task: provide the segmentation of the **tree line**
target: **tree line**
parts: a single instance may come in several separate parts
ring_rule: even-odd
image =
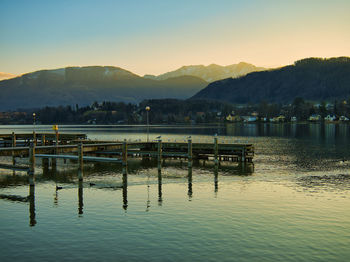
[[[281,115],[285,117],[287,121],[294,117],[300,121],[307,120],[311,114],[318,114],[323,118],[328,115],[345,116],[350,117],[350,100],[339,100],[332,103],[321,102],[316,104],[297,96],[291,104],[286,104],[270,103],[263,101],[258,104],[237,105],[223,102],[207,100],[188,100],[166,99],[157,99],[145,100],[138,104],[105,101],[100,103],[96,102],[88,106],[79,107],[79,105],[71,106],[46,107],[34,110],[27,110],[24,112],[13,112],[1,113],[0,118],[0,124],[12,124],[16,123],[25,124],[31,124],[35,121],[38,124],[142,124],[146,124],[146,106],[150,106],[149,117],[150,124],[203,123],[212,123],[225,122],[228,115],[244,116],[255,115],[261,119],[265,118],[269,119]],[[32,114],[35,113],[35,120]]]

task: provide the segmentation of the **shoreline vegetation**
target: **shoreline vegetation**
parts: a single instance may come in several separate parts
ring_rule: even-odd
[[[299,123],[314,122],[337,123],[348,123],[350,116],[350,99],[344,100],[338,100],[331,102],[321,102],[321,103],[306,101],[302,98],[296,97],[292,103],[283,105],[281,104],[262,102],[258,104],[252,104],[238,105],[222,102],[210,100],[189,100],[167,99],[157,99],[145,100],[138,104],[128,104],[121,102],[95,102],[88,106],[81,107],[77,104],[74,106],[69,106],[47,107],[35,109],[26,109],[14,111],[0,112],[0,124],[42,124],[129,124],[145,124],[147,113],[145,108],[150,106],[149,116],[150,124],[216,124],[241,122],[250,123],[282,123],[291,122]]]

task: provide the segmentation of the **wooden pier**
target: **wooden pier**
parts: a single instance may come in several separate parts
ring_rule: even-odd
[[[87,140],[85,134],[68,134],[46,133],[37,133],[33,132],[32,134],[13,134],[0,135],[0,138],[3,142],[0,147],[0,156],[7,156],[12,157],[12,165],[6,164],[0,164],[0,169],[10,169],[19,171],[23,171],[27,170],[30,184],[34,184],[35,165],[37,157],[42,159],[43,168],[47,168],[50,158],[52,168],[56,167],[56,159],[75,160],[78,164],[78,174],[79,180],[83,180],[83,162],[98,162],[121,163],[123,176],[127,174],[128,157],[153,158],[157,159],[157,167],[160,175],[162,167],[162,161],[169,158],[174,159],[187,159],[188,163],[188,175],[192,176],[192,160],[213,160],[216,168],[224,161],[237,162],[252,162],[254,155],[254,146],[250,144],[237,143],[233,144],[229,143],[220,143],[217,136],[213,137],[213,143],[195,143],[189,138],[187,142],[164,142],[160,140],[149,142],[127,142],[95,141]],[[16,158],[28,158],[28,166],[18,166],[16,163]]]

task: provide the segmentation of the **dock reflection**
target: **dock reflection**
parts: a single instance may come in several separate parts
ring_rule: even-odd
[[[36,225],[37,221],[36,221],[35,204],[35,186],[31,185],[29,187],[29,197],[28,195],[29,203],[29,219],[30,217],[29,225],[32,227]]]
[[[161,172],[159,172],[158,175],[158,205],[161,206],[162,206],[163,201],[162,194],[162,179]]]
[[[192,174],[189,174],[188,177],[188,196],[189,200],[191,200],[193,195],[192,184]]]
[[[83,205],[84,207],[83,200],[83,181],[79,181],[78,194],[78,214],[81,215],[83,214]]]
[[[123,202],[123,206],[122,206],[125,211],[127,210],[128,205],[127,192],[128,194],[127,189],[128,184],[127,175],[124,174],[123,176],[122,183],[122,194]]]
[[[78,180],[78,170],[47,169],[43,169],[43,174],[36,177],[36,183],[50,181],[54,182],[55,190],[53,201],[54,206],[58,206],[59,199],[59,193],[63,193],[65,188],[77,188],[78,198],[78,216],[81,217],[84,213],[84,188],[88,187],[89,184],[96,189],[106,190],[121,190],[122,206],[123,210],[126,212],[129,206],[128,197],[128,176],[132,176],[135,175],[131,173],[122,175],[121,180],[121,185],[105,186],[99,187],[93,183],[89,183]],[[20,185],[28,185],[29,189],[29,195],[26,197],[6,195],[0,195],[0,198],[14,201],[15,202],[29,202],[29,226],[33,227],[37,224],[35,204],[35,185],[29,186],[27,176],[15,175],[10,174],[7,176],[2,177],[0,181],[0,187],[10,187]],[[208,165],[204,168],[208,169],[212,169],[213,185],[214,192],[216,197],[219,190],[219,174],[223,176],[250,175],[254,170],[254,164],[247,164],[243,165],[239,164],[234,166],[226,166],[222,165],[215,167]],[[163,182],[167,178],[163,176],[162,172],[157,171],[157,187],[158,191],[157,200],[158,206],[162,206],[164,201]],[[193,177],[196,172],[189,172],[182,178],[187,180],[187,192],[188,200],[191,202],[194,194],[193,189]],[[100,165],[96,166],[92,165],[86,167],[84,171],[84,177],[88,178],[90,174],[96,175],[96,172],[102,172],[104,171]],[[147,186],[146,207],[146,211],[150,211],[151,204],[150,191],[152,184],[148,181]],[[194,168],[203,168],[204,162],[199,162],[194,165]],[[181,168],[178,170],[183,170],[183,168],[177,163],[173,166]],[[106,169],[110,170],[113,165],[107,165]],[[166,167],[171,167],[172,162],[168,162]],[[70,186],[58,186],[64,184]]]

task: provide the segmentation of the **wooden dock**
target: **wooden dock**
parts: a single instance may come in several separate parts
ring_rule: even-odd
[[[50,158],[52,167],[56,167],[56,159],[73,160],[78,161],[78,174],[79,180],[83,180],[83,162],[103,162],[118,163],[122,164],[123,175],[127,175],[127,167],[128,157],[153,158],[157,159],[157,165],[159,174],[161,173],[162,165],[162,161],[167,158],[178,159],[187,159],[189,177],[192,173],[192,160],[213,160],[216,168],[222,161],[239,162],[243,163],[248,162],[252,162],[254,155],[254,146],[251,144],[237,143],[233,144],[229,143],[219,143],[217,136],[213,137],[213,143],[195,143],[189,138],[187,142],[162,142],[161,140],[149,142],[129,142],[95,141],[87,140],[85,134],[32,133],[30,134],[0,134],[0,139],[6,142],[0,145],[0,156],[7,156],[12,157],[12,165],[4,164],[0,164],[0,169],[10,169],[20,171],[28,170],[30,184],[34,184],[35,163],[37,158],[41,158],[42,162],[43,168],[47,168]],[[16,158],[28,158],[28,167],[16,165]],[[18,143],[24,141],[24,144]]]
[[[10,134],[0,134],[0,148],[3,147],[24,146],[29,146],[32,141],[36,145],[46,145],[63,144],[67,144],[75,141],[82,140],[86,140],[87,138],[86,134],[77,133],[73,134],[67,133],[38,133],[34,132],[30,133],[14,133]]]

